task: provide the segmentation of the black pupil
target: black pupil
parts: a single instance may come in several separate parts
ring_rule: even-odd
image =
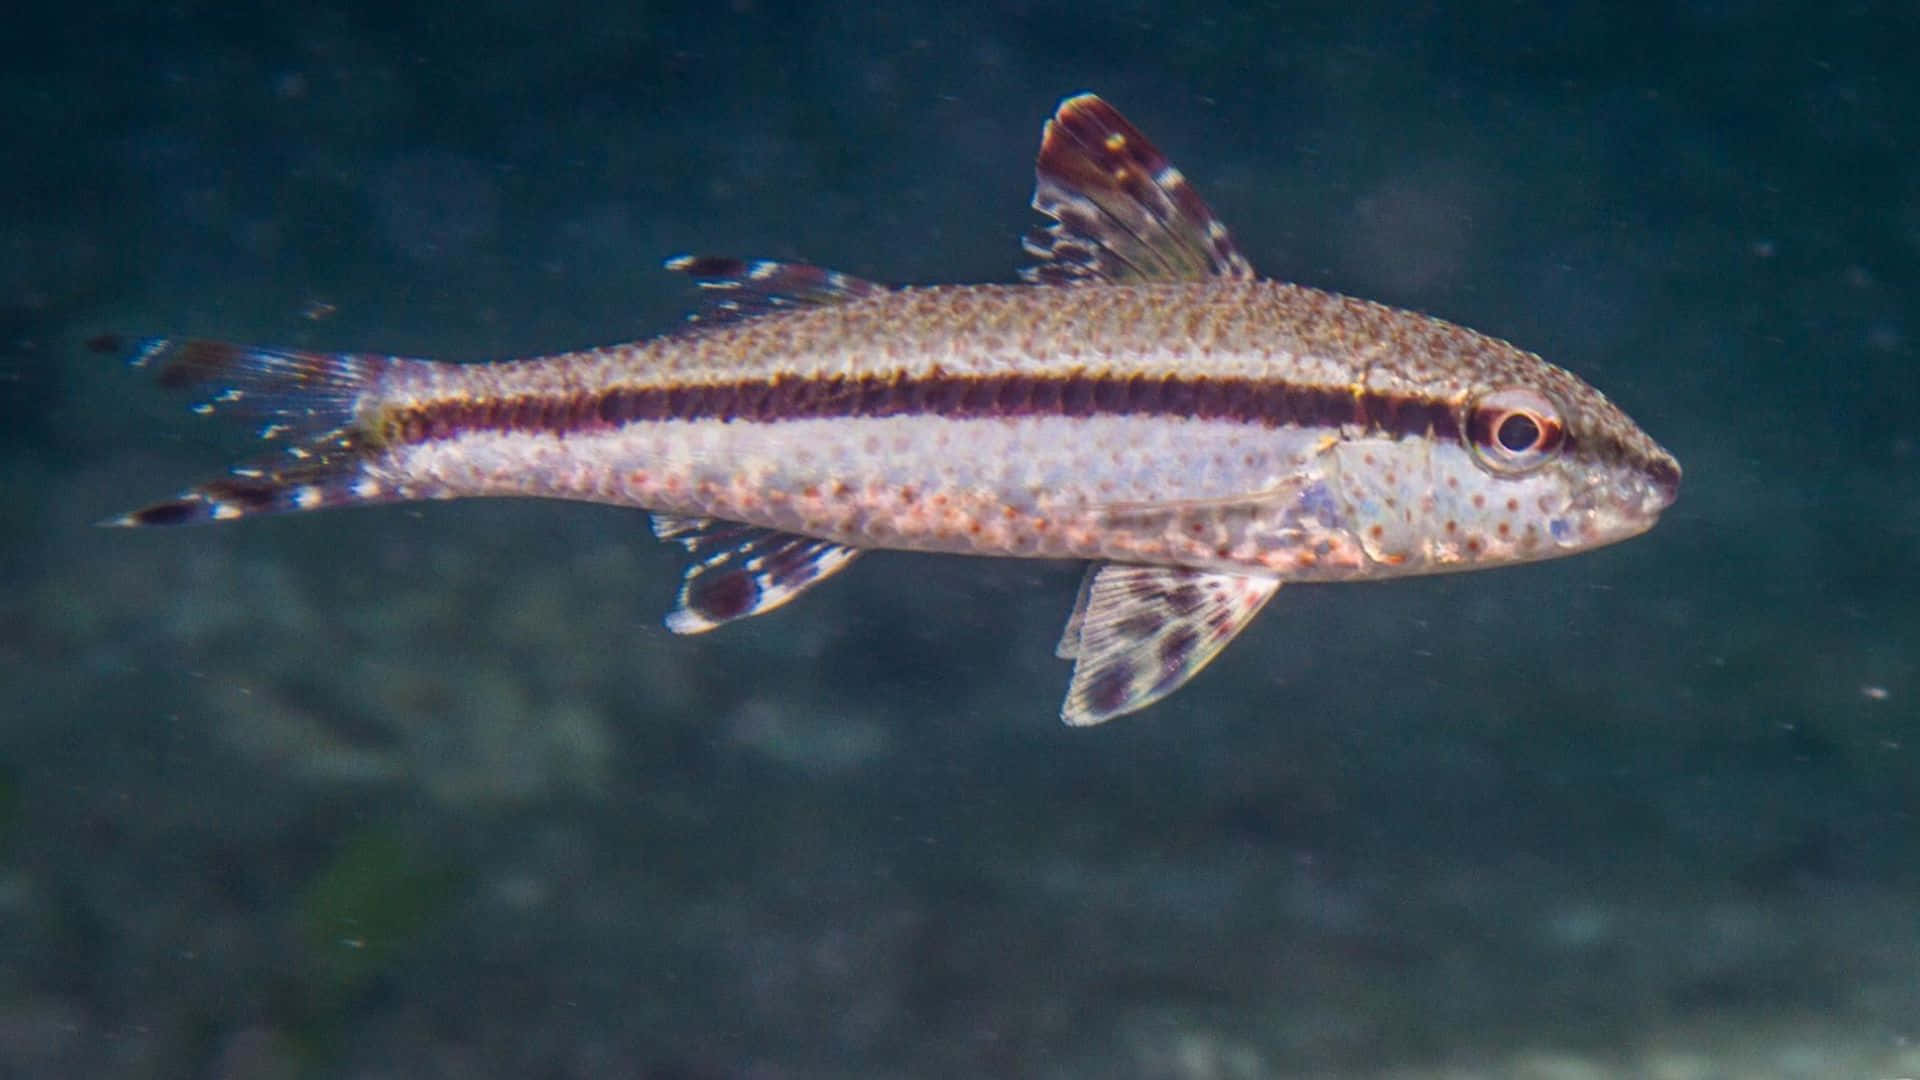
[[[1537,422],[1531,417],[1522,413],[1510,413],[1501,420],[1495,432],[1495,436],[1501,447],[1511,452],[1518,453],[1532,449],[1540,440],[1541,430]]]

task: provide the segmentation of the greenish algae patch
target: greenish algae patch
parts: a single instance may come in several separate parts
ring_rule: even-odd
[[[295,904],[294,927],[305,962],[298,993],[296,1037],[311,1057],[327,1057],[356,1005],[399,958],[440,925],[451,908],[465,877],[457,863],[396,827],[377,823],[354,834],[334,859],[305,886]]]

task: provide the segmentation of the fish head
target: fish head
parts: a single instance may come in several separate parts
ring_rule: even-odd
[[[1578,552],[1624,540],[1649,530],[1677,496],[1682,472],[1676,460],[1601,392],[1567,371],[1527,354],[1494,367],[1495,375],[1460,398],[1456,471],[1463,499],[1452,500],[1459,517],[1480,540],[1480,552],[1457,551],[1462,560],[1525,561]]]
[[[1399,390],[1438,403],[1424,438],[1362,442],[1340,462],[1356,539],[1375,567],[1403,574],[1453,571],[1546,559],[1600,547],[1644,533],[1676,498],[1682,473],[1677,461],[1604,395],[1571,373],[1503,343],[1484,338],[1485,350],[1421,372],[1400,368],[1389,377]]]

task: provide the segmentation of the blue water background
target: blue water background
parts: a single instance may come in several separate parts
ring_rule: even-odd
[[[0,80],[0,977],[0,1071],[13,1076],[1246,1077],[1888,1076],[1920,1068],[1920,678],[1920,385],[1912,339],[1920,313],[1920,24],[1903,4],[1058,5],[1054,4],[323,4],[28,6],[10,16]],[[1075,567],[878,554],[781,612],[695,639],[663,631],[680,564],[633,510],[509,500],[342,512],[195,530],[105,531],[89,524],[213,473],[251,448],[82,343],[100,332],[165,333],[478,360],[630,339],[674,328],[691,298],[658,261],[682,250],[805,259],[890,283],[1012,280],[1040,123],[1060,96],[1087,88],[1109,97],[1181,164],[1264,273],[1438,314],[1534,348],[1603,388],[1685,464],[1683,497],[1651,535],[1576,560],[1384,585],[1292,588],[1196,683],[1150,712],[1086,732],[1056,722],[1067,670],[1051,653],[1078,579]]]

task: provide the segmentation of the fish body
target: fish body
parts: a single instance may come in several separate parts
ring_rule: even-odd
[[[776,608],[875,547],[970,555],[1085,559],[1093,564],[1058,653],[1077,663],[1062,716],[1080,725],[1143,708],[1192,678],[1286,581],[1364,580],[1510,564],[1585,550],[1644,532],[1677,494],[1678,464],[1594,388],[1529,352],[1438,319],[1291,284],[1260,280],[1180,172],[1103,100],[1085,94],[1065,100],[1042,136],[1035,205],[1056,223],[1028,238],[1027,284],[890,288],[802,264],[680,257],[668,264],[709,288],[716,302],[685,331],[644,341],[525,360],[470,365],[153,338],[134,351],[165,382],[213,387],[206,409],[252,412],[289,451],[117,520],[122,525],[172,524],[341,505],[473,496],[548,496],[639,507],[694,556],[668,627],[690,633]]]

